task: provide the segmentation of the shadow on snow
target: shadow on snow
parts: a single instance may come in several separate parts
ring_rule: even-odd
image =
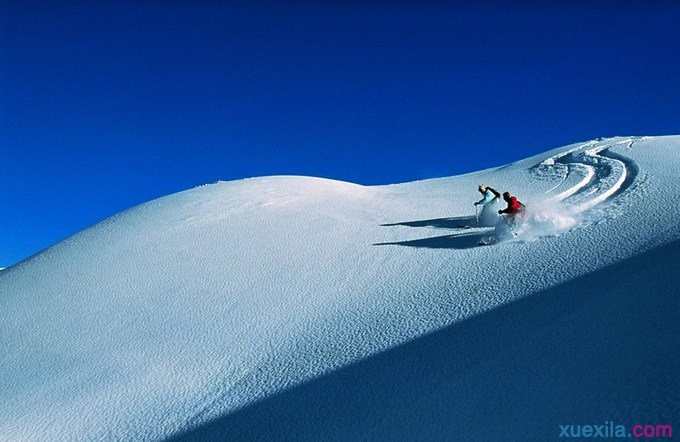
[[[559,440],[559,425],[586,422],[671,422],[680,415],[680,324],[680,289],[670,275],[680,259],[680,241],[641,255],[490,310],[366,358],[236,410],[170,439],[174,441],[213,440],[246,441],[292,440],[301,441],[334,440],[512,440],[535,441]]]
[[[395,223],[381,224],[381,226],[397,226],[420,227],[450,228],[456,228],[477,227],[477,220],[475,216],[464,216],[462,217],[449,217],[432,219],[401,222]]]
[[[380,246],[395,245],[421,248],[444,249],[467,249],[480,246],[480,241],[492,236],[492,232],[471,232],[469,233],[457,233],[419,239],[390,242],[373,243],[374,246]],[[449,217],[421,220],[382,224],[382,226],[432,227],[446,229],[459,229],[477,227],[478,223],[476,216],[462,216],[460,217]]]
[[[480,241],[494,235],[492,230],[485,232],[477,232],[458,234],[445,235],[412,240],[408,240],[393,242],[385,242],[372,244],[375,246],[380,246],[395,245],[422,248],[445,249],[467,249],[481,246]]]

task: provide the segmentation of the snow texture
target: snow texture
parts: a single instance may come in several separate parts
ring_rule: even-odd
[[[680,190],[680,137],[619,137],[573,144],[503,167],[460,176],[393,185],[369,187],[325,179],[289,176],[262,177],[203,186],[146,203],[110,218],[0,273],[0,439],[13,441],[152,440],[541,440],[557,440],[561,423],[671,422],[680,415],[680,290],[672,279],[680,256],[680,212],[674,202]],[[515,239],[488,246],[478,244],[494,230],[475,226],[474,206],[479,182],[518,195],[529,209]]]

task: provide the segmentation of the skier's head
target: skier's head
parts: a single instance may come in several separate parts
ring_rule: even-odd
[[[511,197],[511,194],[508,192],[504,192],[502,196],[505,201],[510,201]]]
[[[483,194],[486,192],[486,187],[482,184],[481,183],[478,187],[478,191]]]

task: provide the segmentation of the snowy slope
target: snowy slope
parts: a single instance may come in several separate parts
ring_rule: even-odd
[[[0,273],[0,440],[273,440],[395,440],[553,440],[560,424],[622,420],[670,421],[680,415],[680,326],[680,290],[671,281],[680,253],[680,211],[674,201],[680,190],[680,137],[620,137],[570,145],[503,167],[455,177],[372,187],[316,178],[281,176],[218,183],[167,196],[121,213],[27,260]],[[491,231],[474,227],[475,188],[482,183],[515,193],[531,207],[531,218],[517,239],[490,246],[477,245]]]

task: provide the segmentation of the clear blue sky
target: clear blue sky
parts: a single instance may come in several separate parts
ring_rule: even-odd
[[[411,2],[271,2],[151,1],[0,2],[0,266],[14,263],[118,211],[159,196],[216,180],[273,174],[314,175],[371,184],[450,175],[506,163],[555,146],[599,136],[680,133],[680,5],[652,2],[599,3],[595,6],[518,4],[507,6]]]

